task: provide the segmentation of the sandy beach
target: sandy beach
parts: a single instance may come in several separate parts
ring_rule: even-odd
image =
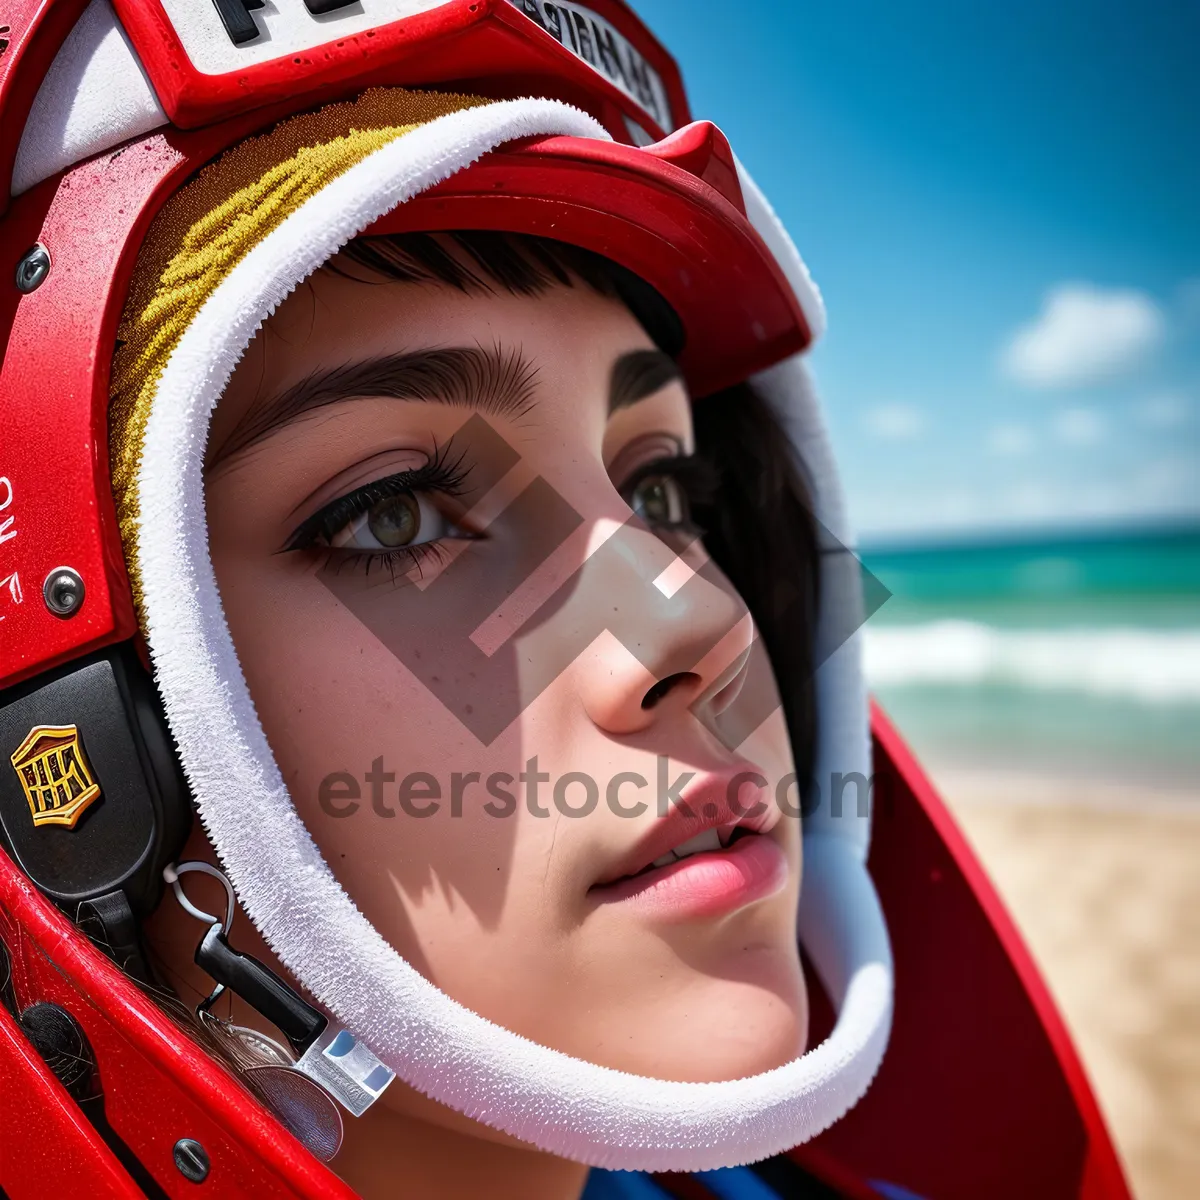
[[[936,767],[930,773],[986,865],[1040,965],[1073,1033],[1138,1200],[1189,1200],[1200,1193],[1200,789],[1151,787]]]

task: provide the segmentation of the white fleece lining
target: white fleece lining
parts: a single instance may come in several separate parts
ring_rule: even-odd
[[[814,838],[806,869],[804,906],[823,933],[814,943],[820,972],[843,1001],[834,1035],[813,1051],[776,1070],[724,1084],[675,1083],[634,1076],[569,1057],[492,1024],[439,991],[398,955],[361,914],[337,882],[296,812],[258,721],[223,614],[206,540],[203,463],[209,417],[241,355],[261,324],[294,287],[379,216],[508,140],[535,133],[608,138],[593,119],[557,101],[504,101],[444,116],[375,151],[323,188],[246,255],[200,309],[163,371],[149,420],[139,477],[140,517],[138,544],[149,642],[168,717],[201,817],[250,919],[295,977],[405,1081],[465,1114],[547,1150],[591,1165],[648,1170],[699,1170],[753,1161],[801,1143],[837,1120],[866,1090],[881,1060],[891,1023],[891,964],[883,918],[871,883],[856,854],[839,838]]]

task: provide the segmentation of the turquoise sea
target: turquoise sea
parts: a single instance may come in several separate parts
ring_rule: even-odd
[[[921,756],[948,765],[1066,773],[1183,786],[1200,794],[1200,527],[1012,538],[930,545],[864,545],[863,564],[892,594],[864,629],[867,676],[873,690]]]

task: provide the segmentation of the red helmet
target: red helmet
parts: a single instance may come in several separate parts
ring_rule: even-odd
[[[219,808],[203,766],[224,733],[242,734],[236,702],[189,727],[160,616],[205,587],[192,562],[144,572],[157,681],[145,669],[109,469],[108,412],[112,348],[140,248],[156,214],[210,159],[291,117],[381,88],[427,89],[475,98],[405,140],[404,155],[366,154],[311,199],[304,252],[284,245],[299,208],[258,243],[255,270],[231,271],[221,284],[248,337],[270,304],[352,236],[396,230],[489,229],[549,235],[605,255],[652,285],[673,307],[688,334],[679,360],[695,396],[754,376],[774,403],[817,485],[818,516],[839,544],[849,542],[820,415],[798,356],[822,330],[821,303],[786,234],[714,125],[691,121],[676,64],[623,3],[495,0],[290,0],[268,7],[255,0],[15,0],[0,30],[0,196],[5,279],[0,409],[0,1064],[0,1195],[89,1195],[350,1196],[349,1189],[136,988],[135,920],[153,908],[192,818],[188,789],[210,825]],[[579,1113],[539,1058],[471,1077],[484,1099],[536,1077],[545,1110],[562,1118],[537,1144],[593,1162],[605,1161],[600,1130],[651,1128],[655,1137],[617,1165],[660,1170],[699,1169],[779,1152],[847,1116],[792,1157],[845,1194],[865,1194],[866,1180],[896,1180],[919,1194],[1125,1196],[1119,1170],[1066,1035],[1020,942],[962,839],[880,713],[873,714],[876,804],[889,817],[868,854],[868,818],[813,818],[803,937],[838,1014],[829,1041],[783,1080],[715,1085],[680,1124],[669,1111],[647,1117],[644,1089],[617,1089],[610,1107]],[[823,758],[846,770],[871,771],[857,643],[851,637],[822,668]],[[429,998],[426,1032],[470,1056],[482,1035],[437,996]],[[216,843],[247,912],[264,926],[249,869],[217,833]],[[827,606],[858,603],[857,565],[847,553],[826,584]],[[890,1054],[865,1100],[892,1027],[890,936],[902,977]],[[212,648],[204,612],[172,633],[175,643]],[[411,1081],[453,1104],[457,1082],[412,1069]],[[348,1027],[340,998],[308,978],[304,984]],[[563,1080],[586,1086],[590,1065],[564,1061]],[[964,1063],[986,1092],[963,1102]],[[228,971],[255,972],[224,945]],[[299,999],[290,1013],[302,1027],[313,1010]],[[232,343],[213,348],[211,366],[237,352]],[[374,1046],[391,1070],[410,1069]]]

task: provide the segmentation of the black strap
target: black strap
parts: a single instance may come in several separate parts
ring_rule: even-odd
[[[121,970],[140,983],[149,985],[151,981],[136,921],[125,893],[119,889],[78,904],[75,922],[92,942],[112,959]]]

